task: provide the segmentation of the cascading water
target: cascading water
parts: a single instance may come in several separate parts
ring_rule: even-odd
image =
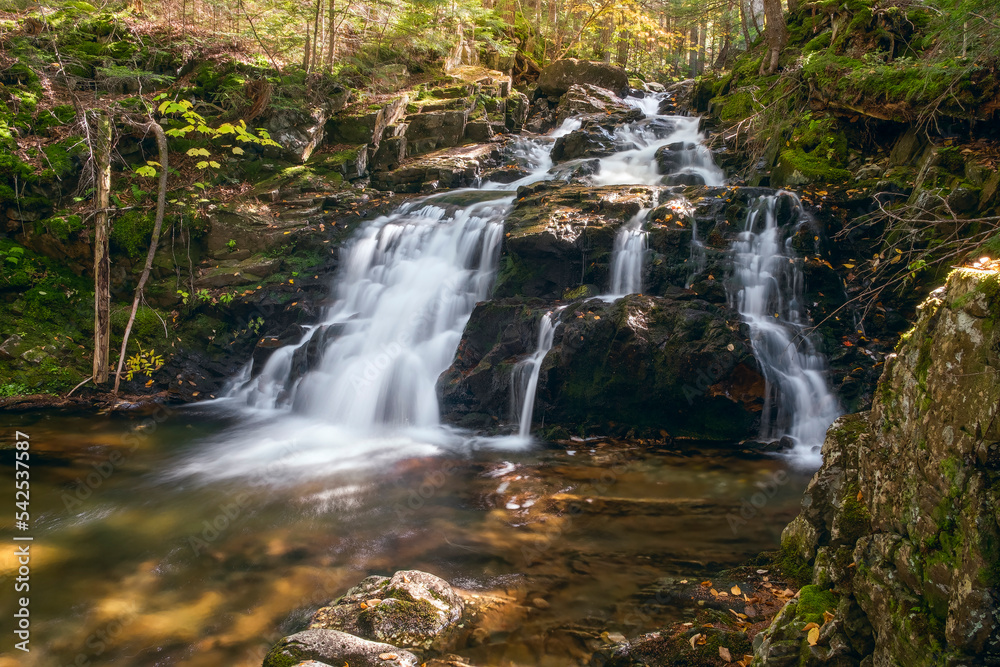
[[[819,464],[819,453],[827,428],[840,413],[838,402],[828,387],[825,375],[825,357],[816,351],[805,332],[806,320],[802,302],[803,282],[801,262],[792,248],[790,232],[797,227],[803,213],[800,203],[794,194],[783,191],[760,199],[748,214],[744,229],[733,246],[732,304],[750,327],[750,337],[755,357],[761,365],[767,383],[760,438],[771,440],[787,435],[795,442],[792,454],[811,464]],[[779,207],[789,206],[794,219],[783,227],[778,224]]]
[[[616,133],[616,140],[623,144],[630,144],[637,147],[602,158],[600,171],[590,178],[595,185],[614,185],[633,184],[656,185],[664,183],[665,177],[660,171],[655,156],[657,150],[663,147],[673,147],[677,155],[677,166],[665,179],[669,181],[687,178],[692,182],[713,186],[724,185],[725,175],[714,162],[710,150],[704,145],[704,137],[698,130],[700,122],[700,117],[658,116],[624,127]]]
[[[542,363],[553,345],[554,335],[559,323],[555,315],[563,309],[561,307],[553,311],[549,311],[540,318],[536,349],[532,355],[517,364],[512,375],[512,395],[514,399],[514,408],[519,417],[518,437],[526,440],[530,434],[535,398],[540,371]]]
[[[608,297],[612,299],[641,292],[643,263],[646,252],[646,233],[644,224],[649,215],[651,209],[643,209],[627,222],[618,232],[614,242],[611,266],[611,285]]]
[[[689,261],[692,267],[692,272],[687,279],[685,287],[689,289],[691,288],[696,278],[705,270],[706,264],[706,259],[705,244],[699,239],[697,220],[692,217],[691,220],[692,238],[690,248]]]

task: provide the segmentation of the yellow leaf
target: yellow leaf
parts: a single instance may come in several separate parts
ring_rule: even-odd
[[[863,492],[859,490],[859,491],[856,497],[856,499],[859,503],[863,498]]]
[[[817,624],[818,623],[812,622],[803,627],[802,631],[807,632],[813,629],[821,627]]]
[[[689,641],[692,648],[693,649],[695,648],[698,641],[698,640],[703,636],[699,633],[692,636]]]
[[[845,268],[849,269],[854,268],[855,264],[850,264],[846,263],[841,266],[844,268]]]
[[[719,592],[715,589],[714,588],[709,591],[712,596],[717,597],[719,596]]]
[[[834,614],[828,611],[824,611],[823,615],[824,619],[824,624],[831,621],[835,618]]]
[[[734,585],[731,589],[731,593],[734,595],[740,595],[743,593],[738,585]]]
[[[817,626],[809,631],[807,637],[807,641],[810,646],[815,646],[819,640],[820,630]]]

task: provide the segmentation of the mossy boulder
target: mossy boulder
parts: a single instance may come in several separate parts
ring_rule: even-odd
[[[332,665],[337,666],[345,664],[355,667],[417,667],[419,661],[413,654],[387,644],[368,641],[346,633],[333,630],[319,629],[310,629],[284,638],[273,647],[263,661],[263,667],[290,667],[313,664],[307,661],[315,661],[322,665]]]
[[[392,577],[372,576],[364,580],[330,605],[317,611],[312,618],[309,628],[342,630],[372,640],[381,641],[408,648],[441,651],[448,649],[464,609],[464,601],[447,582],[433,575],[415,570],[397,571]]]
[[[782,533],[783,552],[810,569],[814,584],[844,592],[833,620],[825,623],[816,646],[806,647],[801,636],[794,638],[796,664],[819,665],[832,654],[844,656],[845,664],[903,664],[908,665],[991,664],[1000,660],[1000,605],[995,594],[1000,580],[1000,529],[995,508],[1000,505],[1000,426],[994,417],[1000,396],[997,320],[1000,316],[1000,272],[959,269],[921,305],[918,322],[887,361],[871,411],[842,418],[831,427],[823,448],[824,462],[805,492],[802,514]],[[788,627],[789,611],[774,621],[770,649],[758,649],[755,665],[790,664],[773,651],[781,627]]]

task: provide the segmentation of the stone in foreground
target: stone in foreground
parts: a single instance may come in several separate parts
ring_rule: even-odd
[[[310,629],[284,638],[270,651],[263,663],[263,667],[286,667],[290,665],[309,664],[311,660],[320,664],[337,665],[347,664],[351,667],[417,667],[418,659],[413,654],[390,645],[366,640],[340,631],[325,629]]]
[[[390,578],[379,576],[369,576],[332,604],[317,611],[309,627],[343,630],[369,639],[388,642],[409,648],[443,650],[447,647],[453,630],[462,616],[464,604],[457,592],[443,579],[417,570],[398,571]]]

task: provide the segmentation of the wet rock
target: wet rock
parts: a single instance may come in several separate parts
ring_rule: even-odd
[[[608,114],[633,115],[635,109],[627,104],[610,90],[589,84],[579,85],[573,83],[562,97],[556,110],[556,122],[561,123],[568,118],[586,114]]]
[[[1000,379],[994,371],[1000,334],[994,324],[1000,314],[997,273],[958,270],[921,306],[919,321],[886,364],[870,411],[840,418],[829,430],[823,448],[824,462],[805,492],[802,512],[782,533],[782,549],[788,559],[808,569],[817,588],[834,588],[841,593],[836,614],[840,627],[823,632],[806,665],[818,665],[831,655],[849,656],[857,664],[992,664],[1000,661],[1000,613],[993,576],[983,576],[1000,568],[1000,527],[994,518],[1000,495],[996,481],[1000,424],[993,418],[1000,393]],[[787,654],[799,654],[803,637],[794,633],[794,619],[801,615],[789,606],[773,623],[756,656],[763,665],[780,664],[769,657],[779,645]]]
[[[624,95],[629,87],[628,77],[623,68],[608,64],[568,58],[556,61],[542,70],[538,80],[538,89],[550,96],[560,96],[566,93],[573,84],[588,84],[609,90],[618,95]]]
[[[342,665],[346,663],[352,667],[417,667],[418,661],[415,655],[388,644],[369,641],[347,633],[326,629],[310,629],[284,638],[273,647],[264,660],[263,667],[286,667],[312,661],[329,665]]]
[[[495,293],[498,297],[518,295],[528,297],[561,298],[566,290],[585,284],[607,285],[615,234],[619,227],[642,209],[654,206],[659,195],[659,189],[643,186],[621,186],[589,187],[563,184],[559,182],[544,182],[519,190],[515,206],[505,223],[506,235],[501,269]]]
[[[764,386],[747,341],[729,326],[726,310],[701,301],[632,295],[610,303],[599,299],[575,301],[556,314],[559,322],[552,348],[542,364],[536,400],[536,418],[550,425],[569,424],[576,430],[590,426],[608,429],[610,423],[623,424],[637,433],[653,433],[664,430],[676,436],[729,442],[751,436],[762,403]],[[465,414],[488,414],[505,422],[510,416],[512,375],[515,364],[535,350],[539,317],[554,308],[544,302],[522,299],[506,299],[477,305],[465,332],[455,362],[439,381],[443,414],[452,421],[460,421]]]
[[[463,600],[444,579],[421,571],[409,570],[396,572],[391,578],[376,576],[368,577],[332,604],[317,611],[311,620],[310,629],[323,628],[340,630],[373,640],[389,642],[408,648],[446,650],[464,610]]]
[[[421,192],[426,184],[437,182],[436,188],[450,188],[470,186],[476,183],[484,169],[497,165],[502,153],[496,144],[485,144],[447,149],[407,161],[398,169],[387,172],[377,172],[372,175],[371,186],[377,189],[412,193]]]
[[[641,119],[641,112],[635,108],[606,115],[583,116],[581,128],[556,139],[551,152],[551,159],[556,163],[568,160],[589,157],[604,157],[636,146],[616,139],[615,130],[623,124]]]
[[[743,633],[709,627],[693,629],[675,636],[665,632],[655,632],[640,636],[630,641],[624,641],[609,645],[596,652],[589,663],[590,667],[648,667],[663,665],[709,665],[724,664],[732,661],[720,661],[720,647],[725,649],[734,660],[750,651],[750,643]]]

